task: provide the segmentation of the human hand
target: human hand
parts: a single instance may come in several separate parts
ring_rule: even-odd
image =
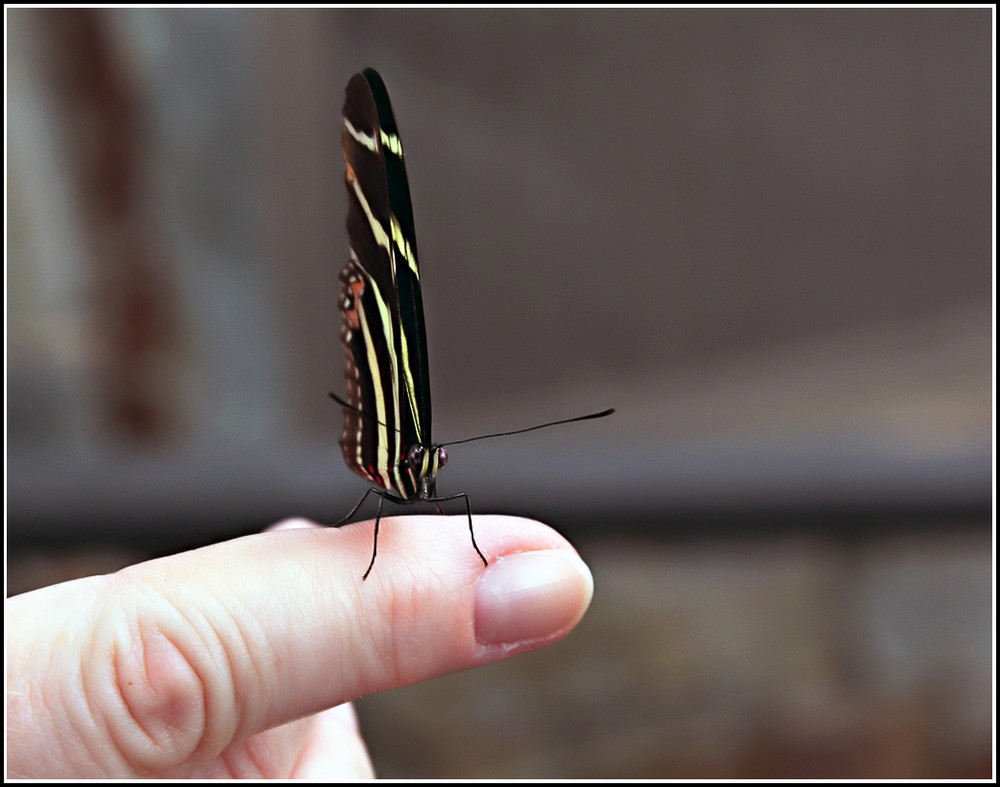
[[[592,575],[566,540],[539,522],[511,517],[476,516],[476,539],[491,562],[486,568],[467,542],[465,517],[417,516],[381,520],[377,566],[365,582],[360,579],[371,552],[371,525],[326,529],[293,519],[267,532],[128,567],[114,574],[74,580],[9,598],[6,617],[8,778],[118,778],[139,777],[362,778],[374,774],[349,701],[359,697],[492,662],[554,642],[576,626],[591,601]]]

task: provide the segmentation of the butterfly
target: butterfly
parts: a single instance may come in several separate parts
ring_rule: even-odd
[[[488,562],[476,542],[468,494],[436,495],[436,476],[448,460],[446,445],[529,431],[542,427],[611,415],[613,409],[518,430],[436,444],[431,439],[432,414],[425,326],[413,215],[401,141],[386,87],[378,72],[369,67],[349,80],[345,91],[343,145],[348,202],[347,226],[350,250],[348,262],[340,274],[339,310],[341,319],[340,337],[346,358],[346,400],[333,393],[329,395],[343,407],[344,425],[339,441],[347,467],[374,485],[336,526],[349,520],[373,492],[379,499],[371,560],[362,578],[366,579],[374,566],[383,500],[404,504],[422,501],[434,503],[442,514],[440,502],[464,499],[473,548],[486,566]]]

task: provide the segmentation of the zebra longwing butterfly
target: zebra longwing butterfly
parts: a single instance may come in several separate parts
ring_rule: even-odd
[[[431,402],[423,308],[412,209],[400,138],[384,82],[374,69],[368,68],[350,79],[345,96],[343,145],[349,206],[347,220],[351,257],[340,275],[341,340],[346,356],[347,400],[330,394],[344,409],[344,426],[340,439],[345,462],[354,472],[374,484],[339,525],[349,520],[372,492],[379,496],[372,557],[363,579],[374,567],[383,499],[402,504],[423,501],[437,503],[464,498],[472,544],[482,561],[488,562],[476,543],[467,493],[436,496],[435,477],[447,460],[445,445],[533,430],[547,426],[609,415],[612,410],[503,433],[438,444],[431,442]]]

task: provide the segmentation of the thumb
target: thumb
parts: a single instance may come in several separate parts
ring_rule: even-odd
[[[8,716],[9,774],[102,776],[183,775],[201,771],[263,731],[280,727],[286,733],[281,744],[262,745],[251,754],[264,775],[286,774],[295,755],[295,720],[367,694],[490,662],[555,641],[574,627],[587,607],[592,590],[590,573],[569,544],[552,530],[532,520],[495,516],[475,517],[477,540],[491,562],[487,568],[463,536],[465,517],[424,516],[382,520],[377,562],[367,581],[360,580],[371,550],[371,524],[339,528],[284,528],[133,566],[112,575],[76,580],[12,598],[7,606]]]

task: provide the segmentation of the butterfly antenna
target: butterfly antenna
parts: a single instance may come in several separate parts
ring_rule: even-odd
[[[365,418],[367,418],[389,429],[388,425],[379,420],[377,417],[349,403],[332,392],[329,392],[329,396],[340,405],[352,411]]]
[[[557,425],[605,417],[615,413],[614,407],[602,411],[566,419],[558,420],[521,429],[478,436],[439,444],[441,446],[447,446],[504,436],[511,436]],[[375,416],[347,402],[332,392],[329,392],[329,396],[340,405],[360,415],[384,426],[388,426],[378,420]]]
[[[443,443],[439,444],[442,446],[453,445],[497,437],[514,435],[532,431],[557,425],[593,419],[605,417],[615,412],[614,407],[598,412],[566,419],[558,420],[526,428],[521,429],[490,434]]]

